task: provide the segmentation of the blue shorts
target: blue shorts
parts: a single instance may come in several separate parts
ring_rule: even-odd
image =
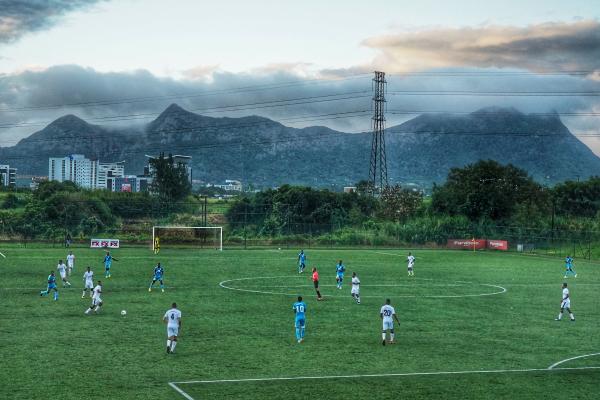
[[[155,275],[153,279],[155,281],[162,281],[163,277],[162,279],[162,276],[157,276]]]
[[[108,270],[111,268],[111,264],[105,264],[105,269]]]
[[[344,276],[344,273],[339,273],[338,271],[337,275],[337,279],[338,278],[341,280],[343,280]]]
[[[48,284],[47,290],[56,289],[57,287],[58,286],[54,283],[52,284]]]
[[[305,319],[303,318],[301,319],[296,319],[295,322],[295,327],[298,328],[304,328],[305,324]]]

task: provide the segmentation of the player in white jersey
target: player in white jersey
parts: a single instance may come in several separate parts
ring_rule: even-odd
[[[560,308],[560,312],[558,316],[555,320],[560,321],[563,315],[564,310],[566,309],[569,314],[571,323],[572,322],[576,321],[575,320],[574,316],[570,308],[570,295],[569,290],[567,287],[567,283],[563,283],[562,289],[562,298]]]
[[[82,294],[82,298],[85,298],[86,291],[89,289],[90,293],[90,297],[92,297],[93,287],[94,289],[93,280],[93,272],[90,267],[87,267],[87,269],[84,273],[83,276],[84,284],[84,288]]]
[[[380,314],[383,323],[382,336],[382,345],[386,345],[386,334],[389,329],[390,333],[390,339],[389,344],[394,344],[394,326],[393,324],[394,318],[399,325],[399,321],[395,313],[394,309],[391,305],[390,299],[386,299],[386,303],[381,307]]]
[[[67,286],[70,287],[71,285],[67,278],[67,266],[62,262],[64,261],[60,260],[57,266],[57,270],[59,273],[62,281],[63,287]]]
[[[69,276],[71,275],[74,268],[74,265],[75,257],[72,252],[73,251],[69,251],[69,253],[66,257],[67,265],[67,275]]]
[[[103,304],[103,302],[101,298],[102,290],[102,282],[99,280],[93,290],[92,300],[92,304],[91,305],[85,312],[86,316],[90,314],[92,310],[97,314],[100,310]]]
[[[408,254],[407,260],[408,276],[414,276],[414,268],[415,258],[410,251]]]
[[[167,311],[164,316],[163,320],[167,325],[167,354],[174,353],[175,348],[177,343],[178,332],[181,327],[181,311],[177,309],[177,304],[172,302],[172,308]]]
[[[360,281],[358,277],[355,272],[352,273],[351,286],[351,295],[355,300],[359,305],[360,303]]]

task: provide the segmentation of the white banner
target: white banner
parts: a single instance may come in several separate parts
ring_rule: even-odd
[[[90,247],[93,248],[119,248],[120,244],[119,239],[91,239],[91,242]]]

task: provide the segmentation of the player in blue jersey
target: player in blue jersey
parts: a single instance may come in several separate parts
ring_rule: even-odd
[[[301,273],[305,270],[306,264],[306,255],[302,249],[298,255],[298,272]]]
[[[295,315],[295,331],[296,339],[298,343],[302,343],[304,339],[305,331],[305,318],[306,304],[301,300],[303,300],[301,296],[298,296],[298,301],[293,304],[293,308]]]
[[[570,274],[575,276],[573,277],[577,277],[577,273],[574,271],[573,266],[573,259],[570,255],[567,255],[566,259],[565,257],[565,267],[566,269],[564,278],[568,278],[566,277]]]
[[[149,288],[149,292],[151,292],[154,284],[155,282],[159,281],[160,285],[161,291],[164,292],[164,285],[163,280],[164,270],[159,261],[154,269],[154,273],[152,282],[151,283]]]
[[[54,273],[54,271],[50,271],[50,274],[47,279],[47,290],[43,291],[40,292],[40,296],[45,296],[49,294],[51,290],[54,290],[54,301],[58,300],[58,291],[56,283],[56,277]]]
[[[119,260],[117,259],[111,255],[109,251],[107,251],[103,261],[104,262],[105,270],[105,277],[110,279],[111,275],[110,270],[112,264],[112,260],[117,261]]]
[[[338,264],[336,266],[336,279],[337,287],[338,289],[342,289],[342,284],[344,276],[345,268],[345,267],[342,262],[342,260],[339,260]]]

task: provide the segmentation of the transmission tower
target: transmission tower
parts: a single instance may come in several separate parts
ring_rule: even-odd
[[[373,129],[372,140],[372,146],[370,160],[369,180],[372,186],[373,194],[379,192],[388,185],[387,166],[386,159],[385,140],[384,136],[385,132],[385,118],[384,114],[385,108],[385,91],[386,87],[385,72],[374,71],[373,86],[374,94],[373,98],[374,114],[372,118],[372,125]]]

